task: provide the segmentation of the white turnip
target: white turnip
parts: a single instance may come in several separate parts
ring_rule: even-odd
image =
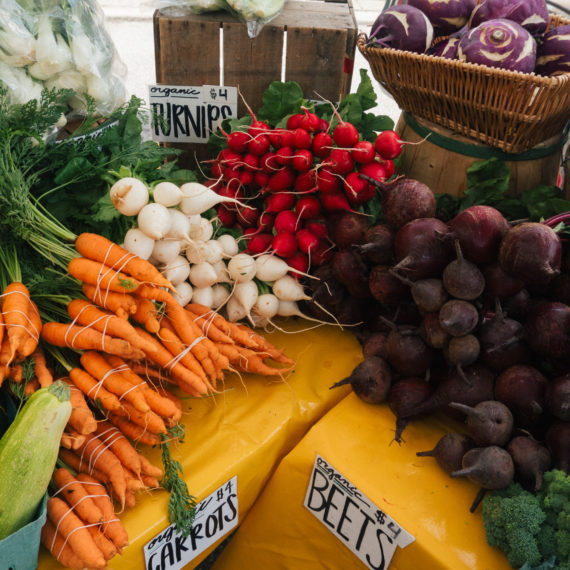
[[[111,202],[120,213],[126,216],[136,216],[144,206],[148,204],[150,197],[148,187],[141,180],[131,177],[124,177],[113,184],[109,192]]]

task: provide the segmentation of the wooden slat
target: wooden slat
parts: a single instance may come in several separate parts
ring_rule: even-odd
[[[284,26],[272,25],[264,26],[259,35],[253,39],[249,38],[244,25],[235,21],[223,23],[224,65],[224,84],[230,86],[237,86],[251,108],[256,110],[261,105],[263,93],[272,81],[279,81],[281,77]],[[243,115],[246,111],[244,103],[240,98],[238,106],[238,116]]]

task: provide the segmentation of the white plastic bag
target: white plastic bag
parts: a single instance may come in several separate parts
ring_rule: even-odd
[[[124,83],[126,70],[117,53],[112,40],[105,28],[103,13],[96,0],[0,0],[0,81],[8,91],[11,100],[15,103],[23,103],[32,99],[38,99],[42,88],[72,89],[75,95],[70,99],[71,114],[83,114],[87,108],[87,96],[92,97],[96,113],[105,116],[120,107],[126,100],[126,89]]]

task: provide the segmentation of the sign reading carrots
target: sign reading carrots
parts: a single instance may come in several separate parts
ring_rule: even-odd
[[[145,564],[146,570],[177,570],[181,569],[238,525],[238,516],[237,475],[197,504],[195,512],[195,517],[191,532],[188,537],[184,537],[176,529],[176,525],[172,524],[144,546]]]

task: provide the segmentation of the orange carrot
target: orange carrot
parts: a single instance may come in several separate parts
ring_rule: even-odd
[[[7,286],[2,294],[2,309],[6,330],[9,340],[10,347],[9,364],[14,358],[17,351],[21,348],[22,344],[29,335],[30,323],[29,311],[30,303],[29,304],[30,296],[29,291],[23,283],[15,281]]]
[[[99,526],[90,526],[87,527],[94,542],[102,553],[104,557],[107,561],[111,560],[117,553],[118,549],[110,539],[105,536]]]
[[[219,347],[221,352],[226,355],[233,366],[242,371],[268,376],[278,376],[290,371],[292,368],[274,368],[266,364],[260,356],[256,352],[244,347],[238,347],[234,345],[230,345],[220,344]]]
[[[190,310],[187,305],[185,308],[189,314],[191,319],[198,325],[200,326],[202,333],[216,343],[222,342],[223,343],[233,344],[234,340],[220,329],[214,321],[216,319],[209,318],[195,313]],[[212,310],[212,314],[215,314]]]
[[[10,364],[8,371],[8,376],[12,381],[17,383],[21,383],[23,379],[23,368],[21,364]]]
[[[295,361],[284,355],[283,351],[278,349],[274,346],[264,337],[248,327],[240,323],[235,323],[235,326],[246,334],[247,334],[257,343],[258,351],[264,352],[269,357],[278,362],[294,365]]]
[[[169,370],[175,380],[181,388],[187,392],[196,396],[204,395],[208,393],[208,387],[200,377],[184,365],[166,348],[160,342],[144,331],[139,329],[137,334],[146,335],[156,343],[157,347],[157,351],[153,354],[149,354],[148,358],[163,367]]]
[[[174,291],[173,286],[160,272],[152,263],[135,255],[104,237],[98,234],[85,232],[78,236],[75,243],[75,247],[78,252],[85,257],[100,262],[117,270],[122,271],[141,282],[148,283],[161,287],[166,287]]]
[[[150,407],[146,402],[140,386],[134,385],[117,369],[112,368],[101,353],[93,350],[88,350],[81,355],[80,361],[84,369],[95,378],[103,383],[105,388],[116,395],[122,401],[128,402],[141,412],[146,412],[150,411]]]
[[[65,323],[49,322],[44,324],[41,335],[46,342],[55,346],[71,348],[77,350],[99,350],[124,357],[128,359],[140,359],[144,357],[144,353],[140,349],[134,348],[127,340],[112,337],[101,333],[89,327],[84,327]]]
[[[71,450],[75,450],[82,446],[85,441],[85,434],[80,434],[74,431],[70,431],[66,429],[62,434],[60,441],[60,446]]]
[[[164,384],[174,384],[173,380],[168,372],[157,365],[148,361],[141,362],[129,361],[128,364],[131,370],[138,375],[155,388]]]
[[[10,363],[10,342],[8,336],[4,334],[4,337],[0,346],[0,387],[4,379],[9,375],[10,369],[9,365]]]
[[[134,385],[140,385],[145,399],[152,410],[166,420],[177,422],[181,416],[181,411],[170,399],[165,397],[150,386],[128,366],[126,362],[114,355],[107,355],[105,358],[112,367],[118,370]]]
[[[32,378],[32,379],[27,382],[26,382],[24,390],[24,396],[28,396],[32,394],[37,390],[40,388],[40,384],[36,378]]]
[[[62,467],[56,469],[53,474],[53,481],[56,491],[52,496],[59,496],[73,509],[75,513],[80,519],[89,524],[97,524],[103,521],[103,514],[91,498],[80,481],[76,479],[68,469]]]
[[[47,366],[45,356],[43,350],[40,346],[36,346],[38,347],[32,352],[31,357],[35,364],[34,372],[37,379],[41,387],[45,387],[51,385],[53,382],[53,376],[51,372]]]
[[[98,469],[90,469],[86,463],[82,461],[81,457],[78,455],[76,450],[68,449],[60,447],[59,452],[59,457],[67,466],[71,468],[77,473],[76,477],[77,479],[82,472],[88,474],[98,481],[103,485],[110,485],[109,479],[107,475]]]
[[[80,518],[75,515],[70,507],[63,500],[56,497],[50,497],[47,502],[47,516],[57,530],[68,542],[75,553],[85,564],[88,568],[104,568],[106,564],[106,560],[94,542],[89,532]]]
[[[137,308],[132,317],[134,321],[144,326],[147,331],[151,333],[157,333],[160,327],[159,312],[152,300],[137,297],[136,304]]]
[[[42,322],[39,311],[35,303],[29,297],[28,302],[28,317],[29,323],[27,329],[27,337],[17,351],[18,360],[23,360],[32,354],[38,346],[39,339],[42,326]]]
[[[127,319],[136,312],[137,306],[135,299],[129,294],[100,289],[96,286],[85,283],[82,283],[82,291],[86,297],[95,304],[116,314],[119,318]]]
[[[121,431],[125,435],[130,439],[136,442],[151,446],[155,446],[160,444],[161,440],[159,436],[136,424],[125,417],[111,413],[107,413],[107,419]]]
[[[141,467],[143,474],[160,479],[163,475],[163,471],[159,468],[152,464],[147,458],[147,457],[141,454],[140,457]]]
[[[97,421],[86,401],[83,392],[72,382],[70,378],[62,378],[69,384],[70,390],[70,401],[72,405],[72,411],[68,423],[68,427],[71,426],[78,434],[84,434],[93,433],[97,427]]]
[[[125,476],[122,464],[115,454],[102,443],[100,439],[92,434],[87,434],[85,443],[76,451],[80,454],[81,464],[86,464],[88,474],[93,469],[99,469],[107,476],[112,487],[120,501],[124,504],[124,499],[126,488],[126,483]]]
[[[101,420],[98,424],[96,434],[103,443],[111,449],[119,459],[123,465],[136,475],[140,475],[141,469],[141,462],[139,454],[122,432],[109,422]]]
[[[0,308],[0,344],[1,345],[4,338],[5,330],[5,324],[4,319]],[[1,308],[2,303],[1,302],[1,296],[0,298],[0,307]]]
[[[69,373],[69,377],[76,387],[87,397],[97,404],[99,408],[111,411],[124,415],[124,412],[121,411],[122,406],[120,401],[115,394],[108,391],[103,385],[103,383],[98,381],[81,368],[73,368]]]
[[[121,554],[123,547],[128,546],[128,536],[126,531],[120,520],[116,516],[113,505],[110,498],[103,485],[97,480],[85,473],[79,473],[76,478],[84,484],[88,492],[104,514],[104,521],[101,527],[102,532],[111,539]]]
[[[101,333],[114,337],[123,339],[130,343],[133,347],[148,350],[152,350],[152,346],[146,346],[144,340],[136,335],[134,327],[127,321],[118,317],[114,314],[109,313],[88,302],[81,299],[74,299],[68,305],[67,310],[74,324],[92,327]]]
[[[125,402],[123,407],[130,421],[153,433],[158,435],[163,433],[167,433],[167,428],[162,418],[157,414],[151,410],[145,412],[141,412],[133,407],[130,403]]]
[[[61,564],[65,567],[74,570],[84,570],[85,564],[75,553],[66,539],[60,533],[56,531],[56,527],[50,520],[46,520],[41,529],[41,543],[56,559]]]
[[[78,257],[71,260],[68,264],[68,273],[83,283],[87,283],[96,287],[100,290],[108,290],[121,293],[131,293],[140,286],[140,282],[129,276],[99,262],[83,257]]]

